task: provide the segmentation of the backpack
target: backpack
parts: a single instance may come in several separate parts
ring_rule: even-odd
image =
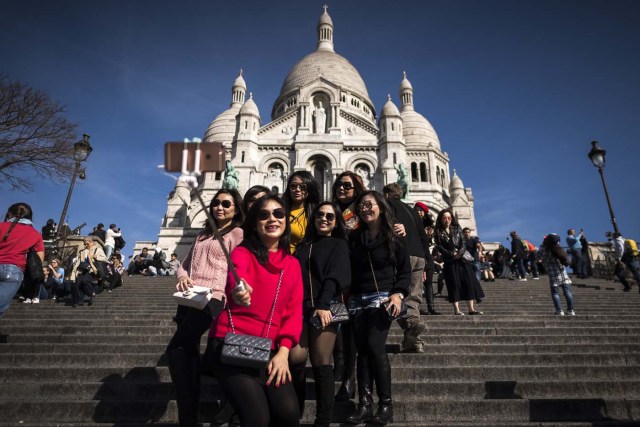
[[[530,248],[527,241],[523,239],[521,241],[523,247],[523,251],[525,255],[528,255],[530,251]]]
[[[627,254],[632,257],[636,257],[640,254],[639,253],[636,241],[632,239],[626,239],[624,243],[624,254],[627,255]]]
[[[525,251],[528,252],[533,252],[537,250],[536,246],[527,240],[523,240],[523,244],[526,248]]]
[[[124,239],[120,236],[114,238],[115,249],[121,249],[125,247],[126,243]]]

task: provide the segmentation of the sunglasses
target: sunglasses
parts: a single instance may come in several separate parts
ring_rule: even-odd
[[[339,189],[341,188],[345,190],[346,191],[348,191],[354,188],[353,184],[351,182],[345,181],[341,181],[337,184],[337,188]]]
[[[212,202],[212,207],[217,207],[221,205],[222,205],[223,208],[228,209],[232,206],[232,202],[230,200],[226,200],[214,199]]]
[[[329,222],[333,222],[335,220],[336,216],[334,213],[319,211],[318,211],[316,215],[316,219],[320,219],[327,218],[325,219]]]
[[[377,206],[377,204],[369,201],[367,201],[357,205],[356,208],[358,212],[368,211],[373,209],[373,206]]]
[[[294,183],[290,184],[290,190],[295,191],[299,189],[301,191],[306,191],[307,189],[307,185],[303,183],[299,184],[297,183]]]
[[[263,221],[268,220],[272,214],[274,218],[275,218],[279,220],[285,218],[286,214],[285,210],[281,208],[277,208],[272,211],[264,210],[264,209],[259,211],[257,215],[258,220]]]

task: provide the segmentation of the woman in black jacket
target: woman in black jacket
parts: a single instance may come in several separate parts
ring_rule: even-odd
[[[391,392],[391,368],[385,345],[391,323],[400,314],[402,301],[408,293],[411,270],[408,251],[394,233],[393,226],[395,222],[389,206],[382,195],[374,191],[366,191],[356,199],[355,204],[361,226],[350,235],[351,263],[352,277],[350,291],[349,310],[357,351],[357,378],[359,398],[359,405],[355,413],[348,418],[348,422],[355,424],[370,422],[385,425],[393,420]],[[379,403],[377,414],[373,417],[372,400],[372,380],[375,380]],[[374,378],[370,378],[370,371],[374,374]]]
[[[329,309],[331,303],[341,302],[342,291],[348,288],[351,277],[349,254],[343,219],[340,210],[330,202],[323,202],[313,212],[305,233],[305,237],[294,254],[299,261],[302,269],[304,288],[304,317],[303,330],[299,345],[292,350],[290,356],[290,364],[302,413],[305,397],[305,384],[304,371],[308,353],[313,368],[316,388],[316,413],[315,426],[328,426],[331,420],[335,387],[331,360],[339,325],[332,323],[332,316]]]
[[[444,262],[444,274],[448,295],[448,299],[453,305],[455,315],[465,315],[459,309],[459,301],[466,301],[469,315],[479,315],[483,313],[474,309],[474,301],[484,299],[484,293],[474,273],[470,262],[465,259],[466,250],[461,228],[454,220],[454,215],[450,209],[443,209],[438,215],[435,226],[434,234],[435,242]]]

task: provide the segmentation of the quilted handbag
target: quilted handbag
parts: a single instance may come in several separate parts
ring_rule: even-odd
[[[268,323],[267,331],[264,337],[236,333],[231,312],[228,304],[227,311],[232,331],[226,334],[223,345],[221,355],[221,362],[227,364],[236,366],[261,369],[266,367],[269,361],[272,344],[272,340],[268,337],[278,297],[284,270],[281,270],[279,279]]]
[[[268,338],[232,333],[227,333],[224,339],[224,343],[222,348],[221,359],[223,363],[239,366],[253,368],[263,368],[267,366],[270,356],[270,352],[272,344],[272,340]]]
[[[194,286],[186,291],[179,291],[173,294],[174,300],[180,305],[194,308],[200,310],[204,309],[211,299],[212,296],[210,288],[199,286]]]

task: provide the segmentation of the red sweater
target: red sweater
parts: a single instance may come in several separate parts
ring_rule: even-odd
[[[290,349],[298,344],[302,330],[303,315],[302,311],[303,289],[301,270],[298,260],[285,251],[269,252],[269,260],[265,266],[261,265],[255,257],[247,248],[240,246],[232,252],[231,257],[237,270],[238,276],[246,281],[253,289],[251,296],[251,305],[247,307],[235,304],[230,294],[235,286],[235,281],[231,273],[228,274],[226,293],[236,333],[265,337],[267,332],[269,319],[281,270],[284,270],[281,284],[268,337],[272,339],[274,349],[284,346]],[[231,330],[228,313],[225,309],[211,326],[209,336],[222,338]]]
[[[26,255],[32,246],[36,252],[44,252],[45,250],[42,235],[32,227],[33,226],[17,223],[5,242],[2,240],[12,224],[12,222],[7,221],[0,223],[0,265],[11,264],[18,266],[24,272],[26,264]]]

